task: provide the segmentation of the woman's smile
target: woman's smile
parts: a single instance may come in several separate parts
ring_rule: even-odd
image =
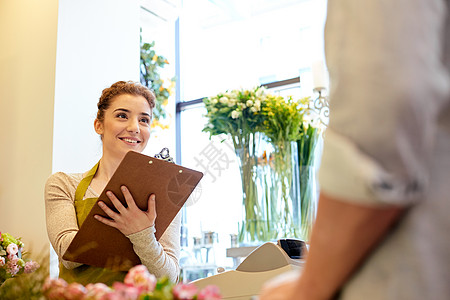
[[[119,139],[127,143],[128,144],[135,145],[140,143],[142,142],[138,139],[129,137],[119,137]]]

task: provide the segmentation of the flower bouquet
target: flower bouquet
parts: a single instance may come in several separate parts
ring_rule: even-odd
[[[25,254],[23,250],[24,249],[24,245],[20,238],[15,238],[8,233],[0,233],[0,285],[4,283],[7,279],[11,278],[16,277],[24,273],[31,273],[39,268],[39,264],[36,262],[31,260],[27,261],[23,259],[22,254]]]
[[[301,128],[305,111],[302,108],[302,103],[307,103],[310,98],[304,98],[297,101],[290,97],[285,98],[280,96],[269,96],[262,111],[264,120],[262,132],[274,149],[269,155],[269,163],[266,165],[262,179],[265,192],[265,203],[269,215],[267,227],[276,234],[271,239],[276,239],[284,237],[299,237],[298,221],[298,217],[300,213],[299,205],[297,205],[298,193],[295,178],[297,173],[296,150],[296,142],[301,136]]]
[[[258,194],[257,183],[257,172],[258,154],[261,136],[259,134],[263,124],[264,119],[261,111],[265,104],[267,96],[265,89],[261,87],[257,87],[249,90],[243,89],[232,90],[203,99],[207,112],[205,116],[207,120],[207,124],[203,130],[205,132],[209,132],[211,136],[215,135],[226,134],[230,136],[234,146],[235,152],[239,162],[241,177],[243,195],[244,213],[243,221],[240,225],[238,238],[240,242],[249,242],[267,240],[267,230],[262,230],[265,222],[265,217],[260,199]]]
[[[213,135],[227,134],[231,137],[239,163],[242,184],[244,213],[243,221],[239,228],[238,240],[241,244],[273,240],[283,237],[309,238],[309,231],[315,216],[315,171],[313,167],[316,148],[321,130],[313,124],[318,119],[310,107],[311,99],[307,97],[297,100],[287,97],[271,95],[262,86],[247,90],[233,90],[203,99],[207,111],[206,115],[207,123],[203,130]]]
[[[203,300],[217,300],[221,299],[218,287],[210,285],[199,291],[194,284],[175,284],[171,282],[165,277],[157,280],[155,276],[149,273],[146,267],[142,265],[137,265],[129,270],[123,282],[116,282],[110,287],[102,283],[89,284],[85,286],[75,282],[69,284],[62,279],[52,279],[48,277],[43,286],[43,293],[47,300],[88,300],[92,299],[105,300],[188,300],[192,299]]]

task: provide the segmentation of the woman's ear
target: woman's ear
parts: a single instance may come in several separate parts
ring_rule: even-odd
[[[94,128],[97,134],[102,135],[103,135],[104,132],[103,123],[101,122],[96,118],[94,121]]]

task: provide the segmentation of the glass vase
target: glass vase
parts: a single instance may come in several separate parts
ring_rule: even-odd
[[[239,226],[238,240],[240,245],[254,245],[269,241],[275,241],[281,238],[295,238],[309,240],[309,232],[315,217],[316,201],[317,194],[314,167],[300,168],[298,161],[297,142],[284,142],[276,144],[269,143],[260,135],[256,134],[249,138],[248,142],[240,143],[241,147],[234,147],[239,163],[243,195],[243,216]]]
[[[239,226],[238,240],[241,245],[258,244],[259,242],[268,240],[266,223],[267,219],[267,214],[264,206],[261,200],[261,193],[258,187],[259,170],[258,167],[258,150],[261,140],[260,136],[256,133],[252,133],[238,138],[235,137],[233,141],[236,155],[238,160],[241,178],[243,197],[243,216]]]
[[[296,184],[295,176],[298,171],[298,166],[296,158],[296,143],[288,142],[283,142],[276,144],[272,144],[272,150],[268,156],[268,163],[265,168],[263,186],[265,204],[267,208],[268,216],[267,225],[271,232],[270,237],[273,241],[282,238],[299,238],[299,232],[298,221],[300,212],[298,202],[298,184]]]
[[[309,242],[310,237],[312,229],[316,216],[319,192],[316,177],[316,171],[315,167],[310,165],[304,166],[299,166],[299,178],[300,200],[300,211],[301,213],[299,221],[300,227],[300,238],[306,242]]]

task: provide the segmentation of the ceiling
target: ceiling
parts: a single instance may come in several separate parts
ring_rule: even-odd
[[[174,21],[180,14],[182,8],[184,14],[188,14],[192,17],[196,19],[199,24],[204,28],[208,28],[246,19],[261,14],[290,6],[295,5],[308,0],[183,0],[141,0],[140,4],[142,9],[152,15],[157,17],[161,20],[166,21]]]

